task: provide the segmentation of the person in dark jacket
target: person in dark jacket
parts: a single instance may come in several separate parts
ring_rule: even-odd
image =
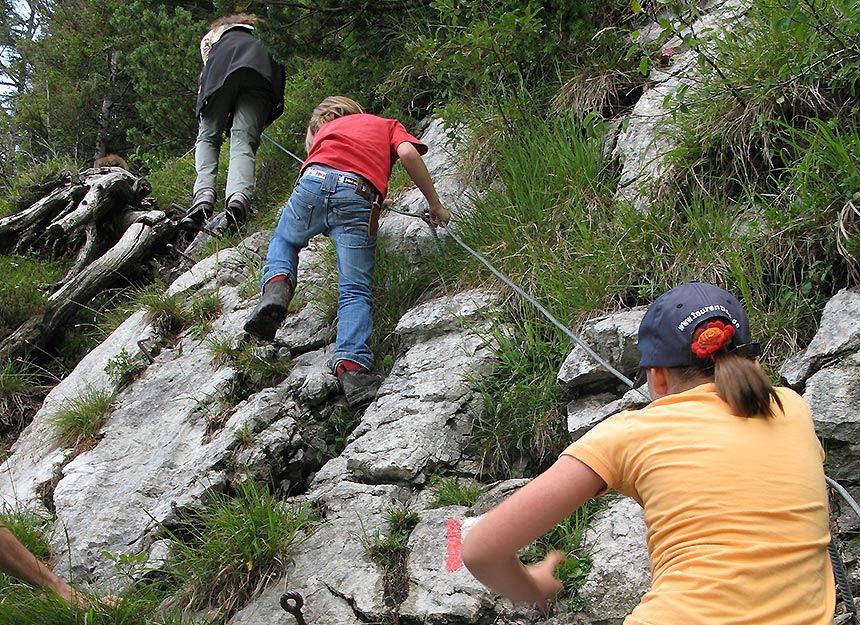
[[[283,68],[256,39],[253,32],[257,17],[246,12],[221,17],[214,21],[201,41],[200,48],[204,66],[200,75],[196,111],[199,127],[195,148],[195,163],[197,176],[193,191],[192,205],[180,225],[189,230],[199,229],[212,214],[216,201],[216,182],[219,154],[225,131],[230,130],[230,154],[225,192],[227,225],[243,223],[249,215],[255,180],[255,158],[263,129],[283,113],[285,73]]]

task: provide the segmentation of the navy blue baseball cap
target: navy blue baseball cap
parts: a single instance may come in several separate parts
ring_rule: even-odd
[[[758,345],[752,342],[748,318],[742,305],[732,294],[714,285],[695,281],[679,285],[658,297],[648,309],[641,322],[638,333],[638,347],[640,355],[638,383],[644,381],[643,371],[653,367],[668,368],[690,366],[702,362],[692,350],[696,329],[704,322],[719,319],[734,326],[735,334],[728,346],[728,351],[737,350],[752,359],[759,354]]]

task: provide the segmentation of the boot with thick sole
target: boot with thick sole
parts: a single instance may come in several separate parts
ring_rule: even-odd
[[[374,400],[377,394],[379,387],[383,380],[383,376],[376,372],[372,372],[365,370],[359,371],[346,371],[337,376],[349,407],[354,408],[367,404]]]
[[[180,220],[179,225],[180,228],[187,231],[196,231],[200,230],[205,222],[212,214],[216,197],[214,189],[204,188],[195,193],[192,200],[192,204],[185,216]]]
[[[228,201],[226,209],[226,219],[228,228],[234,228],[246,222],[249,216],[251,202],[248,196],[241,192],[238,192],[231,195]]]
[[[288,313],[288,307],[293,295],[293,289],[289,280],[285,279],[267,283],[260,301],[243,326],[245,332],[260,339],[270,342],[274,340],[277,331]]]

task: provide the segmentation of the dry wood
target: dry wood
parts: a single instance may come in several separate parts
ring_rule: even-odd
[[[110,172],[102,175],[92,183],[88,191],[74,210],[53,221],[50,225],[47,232],[48,237],[55,239],[69,236],[88,222],[97,222],[112,211],[118,211],[128,203],[133,197],[131,185],[133,178],[128,172],[117,168],[111,168]]]
[[[139,222],[130,226],[119,241],[103,255],[83,268],[81,272],[49,297],[48,303],[43,311],[27,320],[0,344],[0,360],[19,357],[30,351],[44,349],[67,321],[83,306],[90,302],[94,297],[139,269],[139,265],[176,233],[176,226],[169,219],[163,219],[152,225]]]

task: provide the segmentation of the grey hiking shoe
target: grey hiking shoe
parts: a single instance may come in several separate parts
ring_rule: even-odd
[[[288,306],[293,296],[293,289],[289,279],[267,283],[260,301],[243,326],[244,331],[265,341],[273,341],[276,333],[281,324],[288,314]]]
[[[383,380],[383,376],[376,372],[363,371],[346,371],[340,374],[338,378],[348,404],[352,408],[359,407],[372,401],[376,397],[379,387]]]

